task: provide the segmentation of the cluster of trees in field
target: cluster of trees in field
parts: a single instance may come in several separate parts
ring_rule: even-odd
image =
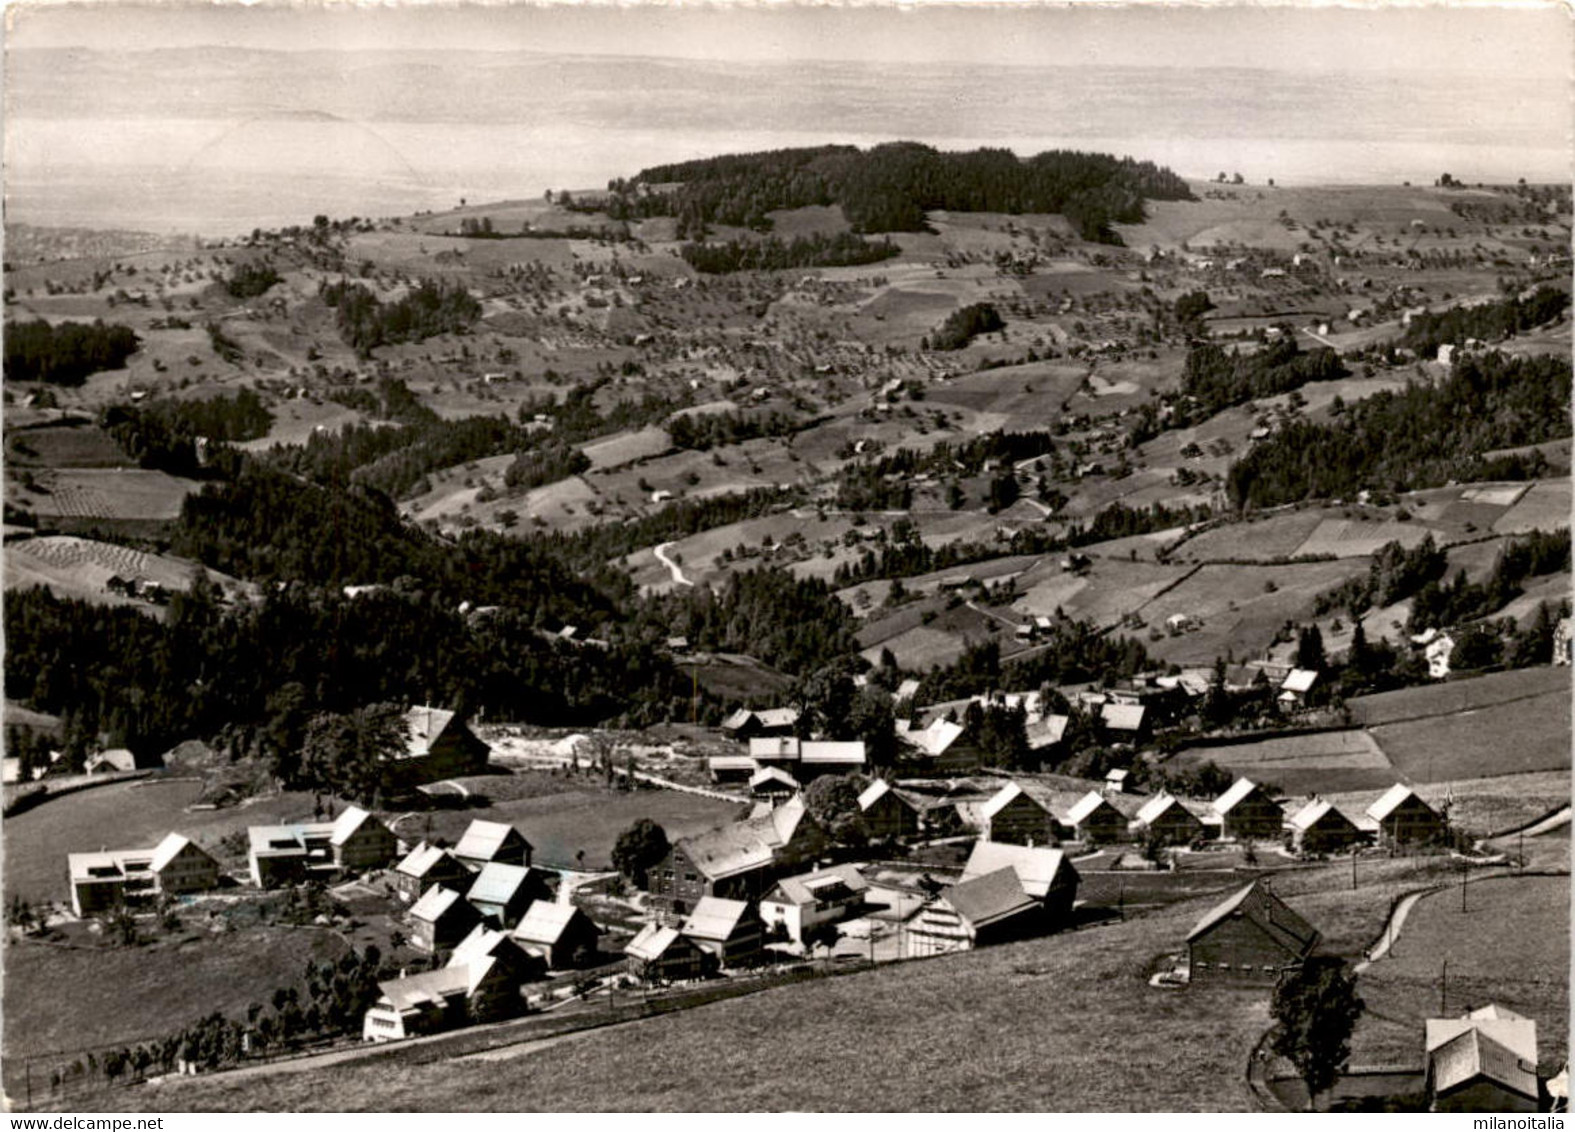
[[[1414,548],[1408,549],[1398,541],[1388,542],[1374,554],[1367,574],[1350,579],[1318,595],[1314,602],[1314,615],[1321,616],[1334,610],[1344,609],[1355,619],[1370,608],[1382,608],[1412,595],[1425,584],[1441,578],[1447,570],[1447,557],[1429,532]]]
[[[236,266],[225,281],[225,288],[231,296],[240,299],[248,299],[262,295],[282,280],[271,260],[265,260],[258,263],[245,263]]]
[[[162,470],[176,475],[201,476],[223,475],[238,463],[240,456],[223,445],[256,439],[267,434],[272,424],[272,414],[253,390],[243,389],[232,395],[227,394],[198,401],[161,400],[108,406],[99,413],[98,423],[139,466]],[[205,462],[198,452],[198,438],[204,438],[210,445]]]
[[[1334,380],[1348,373],[1335,351],[1324,346],[1303,352],[1291,336],[1282,336],[1250,354],[1231,353],[1212,343],[1196,347],[1188,353],[1182,379],[1180,404],[1174,407],[1182,416],[1171,420],[1172,427],[1186,427],[1190,422],[1204,420],[1227,408],[1294,390],[1311,382]]]
[[[922,348],[940,351],[954,351],[964,348],[977,336],[998,331],[1004,328],[1005,324],[996,308],[990,303],[976,303],[964,307],[950,314],[924,341]]]
[[[681,253],[686,263],[705,274],[722,274],[743,271],[763,271],[863,265],[883,261],[899,254],[901,250],[888,239],[871,241],[853,233],[846,232],[833,235],[814,234],[785,241],[773,235],[758,239],[729,240],[721,244],[690,242],[683,245]]]
[[[1513,478],[1526,475],[1532,465],[1512,457],[1486,462],[1486,453],[1570,436],[1571,361],[1563,356],[1511,357],[1496,352],[1459,359],[1448,378],[1436,384],[1410,384],[1401,392],[1383,391],[1344,408],[1339,417],[1328,423],[1292,421],[1250,451],[1227,472],[1227,489],[1237,507],[1265,507],[1313,498],[1351,498],[1364,489],[1400,492],[1483,478]]]
[[[1423,312],[1414,316],[1402,339],[1403,344],[1426,355],[1434,352],[1443,344],[1459,345],[1472,338],[1495,343],[1516,334],[1541,326],[1560,316],[1570,306],[1571,296],[1567,290],[1544,284],[1525,297],[1511,296],[1500,300],[1469,306],[1457,306],[1441,312]]]
[[[591,467],[591,461],[580,449],[558,438],[552,438],[541,445],[518,453],[505,471],[504,483],[512,491],[525,491],[581,473]]]
[[[613,181],[609,198],[596,204],[618,219],[668,214],[679,218],[681,233],[700,234],[709,223],[768,229],[770,211],[838,203],[856,232],[868,233],[924,230],[927,210],[1065,214],[1085,239],[1119,243],[1110,225],[1142,221],[1144,199],[1194,199],[1186,181],[1163,166],[1101,154],[1054,150],[1021,159],[1006,148],[946,153],[916,142],[893,142],[862,151],[850,146],[826,146],[724,156],[645,169],[630,181]]]
[[[443,281],[423,280],[407,295],[390,303],[381,302],[364,284],[341,280],[320,286],[321,298],[337,311],[337,324],[342,338],[365,359],[378,346],[408,342],[418,342],[435,335],[463,333],[481,316],[481,305],[462,284]]]
[[[1570,570],[1570,541],[1568,527],[1551,532],[1535,532],[1506,544],[1485,579],[1472,583],[1462,568],[1449,583],[1442,580],[1442,571],[1419,586],[1414,595],[1408,629],[1414,633],[1430,627],[1447,627],[1486,616],[1505,607],[1522,593],[1521,583],[1530,578]]]
[[[54,326],[42,319],[6,324],[4,336],[4,369],[7,380],[15,382],[36,381],[69,386],[81,384],[92,373],[120,368],[139,346],[139,338],[130,328],[119,324],[63,322]]]
[[[791,435],[806,426],[799,418],[791,414],[775,410],[765,413],[734,411],[686,414],[673,417],[666,427],[673,444],[678,448],[704,451],[714,447],[725,446],[763,437],[778,437]]]

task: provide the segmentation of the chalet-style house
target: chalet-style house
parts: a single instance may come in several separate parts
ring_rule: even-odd
[[[730,969],[748,966],[760,960],[764,947],[765,927],[754,906],[746,902],[706,896],[700,900],[681,928],[681,934],[714,957],[721,968]]]
[[[943,954],[1037,935],[1042,929],[1042,903],[1025,890],[1016,870],[1008,865],[995,871],[963,881],[947,889],[920,911],[903,935],[904,958],[915,958]]]
[[[400,790],[446,779],[484,773],[488,763],[489,749],[454,712],[423,705],[410,709],[404,716],[405,744],[384,764],[382,778],[385,788]]]
[[[470,933],[481,920],[481,913],[457,891],[438,885],[427,890],[410,909],[407,915],[412,945],[430,952],[452,949]]]
[[[786,771],[776,766],[768,766],[756,771],[750,778],[748,783],[751,796],[758,799],[764,799],[777,803],[785,801],[800,791],[800,785],[796,779]]]
[[[1490,1005],[1457,1018],[1429,1019],[1425,1021],[1426,1089],[1431,1112],[1491,1112],[1530,1113],[1539,1111],[1541,1094],[1537,1072],[1538,1048],[1535,1022],[1497,1005]]]
[[[1230,896],[1202,917],[1187,937],[1190,978],[1192,982],[1214,979],[1273,984],[1284,974],[1298,968],[1313,952],[1321,936],[1309,923],[1256,880]]]
[[[854,865],[844,864],[801,875],[782,879],[759,902],[760,917],[768,927],[780,925],[794,943],[803,944],[805,935],[820,925],[845,919],[863,904],[870,885]]]
[[[1438,841],[1445,835],[1446,827],[1443,817],[1405,785],[1396,783],[1366,810],[1367,817],[1378,824],[1380,842],[1390,846],[1422,845]]]
[[[519,987],[531,970],[528,958],[520,955],[502,934],[479,928],[460,943],[446,967],[379,983],[379,1000],[367,1011],[363,1023],[363,1041],[388,1041],[434,1033],[461,1026],[503,1020],[518,1015],[524,1009]]]
[[[1086,845],[1103,845],[1125,840],[1128,835],[1128,818],[1098,791],[1089,791],[1059,816],[1060,825],[1071,831],[1074,838]]]
[[[437,884],[458,890],[469,885],[471,871],[449,851],[423,841],[411,850],[391,871],[392,883],[400,899],[408,903],[415,900],[427,889]]]
[[[921,820],[921,809],[883,779],[876,779],[860,794],[858,802],[865,831],[873,839],[898,839],[917,836]]]
[[[1320,676],[1317,670],[1293,668],[1281,683],[1277,701],[1284,709],[1291,710],[1305,706]]]
[[[715,969],[716,959],[675,928],[652,923],[645,926],[625,947],[626,966],[629,974],[642,983],[650,984],[705,977]]]
[[[1099,724],[1102,733],[1109,742],[1137,745],[1146,741],[1150,734],[1150,712],[1146,704],[1107,702],[1099,707]]]
[[[982,836],[987,840],[1032,846],[1059,844],[1057,819],[1047,806],[1015,782],[1009,782],[979,808]]]
[[[745,741],[754,737],[791,735],[799,720],[800,712],[795,706],[761,710],[739,709],[723,720],[721,728],[725,736],[740,741]]]
[[[530,866],[534,848],[515,827],[504,823],[478,820],[472,820],[452,852],[453,856],[472,870],[479,870],[488,863],[495,863]]]
[[[383,868],[396,856],[398,841],[385,825],[363,809],[348,806],[333,822],[248,827],[248,860],[252,883],[263,888],[301,881],[312,875],[328,878],[341,872],[358,872]]]
[[[1042,910],[1041,932],[1056,930],[1069,925],[1080,877],[1068,857],[1060,849],[1019,846],[1003,843],[981,841],[975,844],[960,879],[965,882],[1009,867],[1015,870],[1025,892],[1040,902]]]
[[[1331,802],[1315,797],[1299,808],[1286,819],[1285,829],[1288,845],[1293,851],[1303,854],[1319,854],[1336,853],[1367,840],[1369,836]]]
[[[1152,835],[1163,844],[1172,845],[1188,844],[1204,836],[1207,830],[1200,818],[1179,799],[1167,793],[1162,793],[1152,798],[1139,809],[1135,819],[1135,826],[1140,836]]]
[[[1285,820],[1283,810],[1262,787],[1243,777],[1236,780],[1228,790],[1215,800],[1212,807],[1221,824],[1221,836],[1241,841],[1280,840]]]
[[[535,901],[552,901],[555,892],[543,871],[520,865],[489,862],[475,875],[466,891],[466,899],[480,914],[483,922],[495,928],[511,929]]]
[[[563,970],[578,966],[596,955],[602,931],[582,910],[571,904],[538,900],[531,904],[512,932],[512,938],[526,952],[540,957],[551,970]]]
[[[73,910],[78,917],[90,916],[140,898],[163,894],[173,895],[209,890],[218,887],[220,872],[218,861],[182,834],[171,832],[153,848],[68,854]]]
[[[968,774],[978,770],[982,763],[982,754],[976,742],[963,724],[942,717],[934,718],[926,727],[916,727],[909,721],[898,721],[896,729],[899,743],[899,759],[904,766],[916,773],[928,775]]]
[[[768,813],[674,842],[667,857],[647,875],[652,911],[658,920],[676,927],[704,896],[757,901],[776,879],[820,850],[825,840],[807,813],[802,798],[797,796]]]

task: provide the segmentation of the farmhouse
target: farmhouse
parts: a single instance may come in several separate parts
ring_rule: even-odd
[[[512,938],[527,952],[543,959],[549,969],[560,970],[581,965],[596,954],[599,940],[603,932],[582,910],[571,904],[537,900],[531,905],[512,933]]]
[[[759,903],[761,919],[768,925],[780,925],[794,943],[804,944],[806,934],[821,925],[843,919],[863,903],[869,884],[854,865],[846,864],[782,880]]]
[[[453,855],[470,869],[477,870],[490,863],[497,863],[530,866],[534,848],[515,827],[504,823],[478,820],[472,820],[453,851]]]
[[[436,951],[453,947],[468,935],[481,920],[481,914],[456,891],[436,884],[427,890],[409,910],[408,919],[411,928],[410,939],[413,945],[427,951]]]
[[[788,736],[758,738],[750,740],[749,755],[757,768],[774,767],[791,771],[799,781],[807,782],[822,774],[831,773],[840,774],[862,770],[866,764],[866,750],[863,741],[838,741],[802,740]]]
[[[705,951],[713,955],[722,968],[734,968],[748,965],[758,960],[763,950],[765,928],[760,916],[748,902],[706,896],[701,899],[683,925],[681,933]]]
[[[484,773],[488,762],[489,749],[454,712],[423,705],[407,711],[403,719],[406,740],[403,748],[395,752],[384,768],[383,783],[390,789],[405,789],[446,779]]]
[[[1141,833],[1152,836],[1164,844],[1172,845],[1189,843],[1204,836],[1206,832],[1203,822],[1177,798],[1167,793],[1161,793],[1148,801],[1137,813],[1134,822]]]
[[[1444,819],[1407,786],[1397,783],[1367,809],[1367,816],[1378,824],[1380,840],[1390,846],[1426,844],[1442,838],[1446,830]]]
[[[756,737],[790,735],[798,721],[800,713],[796,707],[757,710],[739,709],[725,719],[721,728],[727,736],[741,741]]]
[[[410,851],[392,870],[392,882],[400,898],[407,902],[417,899],[422,892],[433,885],[440,884],[457,889],[469,880],[470,870],[447,850],[423,841]]]
[[[385,867],[397,852],[397,840],[387,827],[364,810],[352,806],[343,811],[334,822],[248,827],[249,867],[252,883],[263,888],[300,881],[312,873],[331,875],[341,870],[360,871]]]
[[[942,718],[933,719],[925,728],[916,728],[899,721],[897,727],[897,737],[904,749],[905,760],[926,774],[944,774],[967,773],[979,768],[981,761],[981,753],[974,739],[969,736],[965,725]]]
[[[1281,685],[1278,700],[1283,706],[1293,707],[1305,704],[1320,675],[1316,670],[1295,668],[1287,675]]]
[[[1221,819],[1221,836],[1243,840],[1277,840],[1281,836],[1284,823],[1284,815],[1281,808],[1262,787],[1245,778],[1238,778],[1232,786],[1213,803],[1213,811]]]
[[[961,876],[962,882],[970,881],[1005,868],[1013,868],[1026,894],[1040,902],[1042,913],[1041,930],[1055,930],[1069,922],[1080,878],[1076,870],[1061,849],[1024,847],[994,842],[981,841],[975,844]]]
[[[1026,892],[1014,867],[1007,866],[962,882],[948,889],[922,909],[904,934],[905,957],[915,958],[948,953],[1035,935],[1042,929],[1041,902]]]
[[[979,809],[983,836],[986,840],[1031,846],[1058,844],[1057,820],[1048,807],[1014,782],[1005,785]]]
[[[708,768],[713,782],[718,784],[737,783],[747,783],[761,769],[756,761],[748,755],[716,755],[708,758]]]
[[[1069,715],[1051,714],[1040,718],[1030,717],[1026,723],[1025,730],[1029,750],[1042,759],[1050,755],[1064,740],[1066,728],[1070,722]]]
[[[1242,664],[1227,666],[1224,675],[1223,686],[1225,691],[1234,693],[1245,692],[1267,686],[1268,678],[1263,669]]]
[[[510,975],[507,964],[494,957],[484,957],[468,962],[379,983],[380,997],[364,1017],[363,1036],[364,1041],[397,1040],[436,1032],[468,1024],[500,1020],[520,1013],[521,1005],[518,982]]]
[[[1087,845],[1107,844],[1125,839],[1128,831],[1128,818],[1097,791],[1090,791],[1059,816],[1060,823],[1074,832],[1075,838]]]
[[[466,893],[466,898],[482,917],[483,921],[494,927],[506,929],[512,927],[535,901],[551,901],[555,895],[542,870],[490,861],[475,876]]]
[[[1139,744],[1147,738],[1149,731],[1148,709],[1146,705],[1110,702],[1101,705],[1099,715],[1101,728],[1111,742]]]
[[[547,965],[539,956],[527,952],[509,933],[478,924],[455,948],[446,966],[455,967],[484,958],[495,958],[502,964],[516,984],[540,979],[545,976]]]
[[[786,771],[778,767],[772,766],[760,769],[751,776],[748,783],[751,795],[756,798],[762,798],[778,802],[783,801],[800,791],[800,786],[797,780]]]
[[[1214,978],[1266,983],[1275,983],[1283,974],[1300,966],[1314,950],[1321,936],[1302,917],[1255,880],[1204,915],[1187,937],[1190,978],[1193,982]]]
[[[1538,1052],[1535,1022],[1497,1005],[1489,1005],[1455,1019],[1426,1019],[1424,1033],[1427,1064],[1426,1086],[1432,1112],[1536,1112],[1539,1108],[1539,1084],[1536,1069]]]
[[[861,793],[858,800],[866,833],[873,839],[910,837],[918,834],[920,823],[920,809],[882,779],[877,779]]]
[[[683,935],[677,929],[652,923],[645,926],[625,947],[626,965],[629,974],[644,984],[705,977],[714,965],[714,958],[696,943]]]
[[[1334,853],[1365,840],[1367,836],[1334,805],[1325,800],[1316,797],[1310,800],[1287,819],[1285,828],[1290,846],[1296,852],[1306,854]]]
[[[674,921],[690,912],[703,896],[720,896],[732,899],[758,900],[779,873],[800,863],[817,851],[824,841],[813,821],[806,820],[807,812],[801,797],[794,797],[771,812],[675,842],[666,858],[648,874],[652,909],[659,918]]]
[[[90,916],[139,897],[161,894],[177,894],[208,890],[218,886],[220,872],[218,862],[209,854],[183,835],[171,832],[154,848],[68,854],[73,910],[78,917]]]

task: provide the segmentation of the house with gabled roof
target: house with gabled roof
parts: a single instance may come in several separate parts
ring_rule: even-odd
[[[1168,793],[1162,792],[1152,798],[1139,809],[1133,823],[1140,836],[1152,836],[1163,844],[1171,845],[1188,844],[1206,834],[1206,827],[1200,818],[1178,798]]]
[[[1056,818],[1050,808],[1016,782],[1009,782],[979,808],[982,835],[986,840],[1026,845],[1054,845],[1059,843]]]
[[[498,862],[489,862],[476,873],[466,892],[466,899],[480,914],[483,922],[497,928],[507,929],[512,927],[535,901],[551,901],[554,897],[554,891],[543,870]]]
[[[1446,834],[1446,824],[1443,817],[1423,800],[1407,785],[1396,783],[1367,809],[1366,814],[1371,821],[1377,823],[1380,841],[1390,846],[1423,845],[1440,840]]]
[[[398,840],[386,825],[361,808],[350,805],[333,821],[328,840],[334,863],[340,869],[357,872],[385,867],[396,856]]]
[[[479,870],[488,863],[497,863],[530,866],[534,847],[514,826],[500,822],[472,820],[453,850],[453,855],[470,869]]]
[[[366,1013],[363,1023],[363,1041],[399,1040],[471,1024],[497,1021],[518,1015],[523,1008],[518,981],[506,962],[496,956],[484,955],[468,961],[379,983],[379,999]]]
[[[897,734],[902,760],[917,772],[927,774],[966,774],[978,769],[983,761],[980,749],[964,724],[938,716],[921,729],[899,720]]]
[[[796,795],[768,812],[675,842],[663,862],[647,874],[652,910],[659,920],[676,922],[689,913],[703,896],[720,896],[732,899],[757,900],[778,876],[811,857],[823,847],[826,841],[814,821],[808,818],[802,795]]]
[[[1286,676],[1281,684],[1277,700],[1282,706],[1292,708],[1304,705],[1320,677],[1318,670],[1293,668]]]
[[[915,958],[943,954],[1035,935],[1043,930],[1043,904],[1025,890],[1016,870],[1008,865],[953,885],[921,909],[903,933],[904,958]]]
[[[1277,840],[1281,838],[1285,819],[1283,811],[1264,788],[1241,776],[1221,795],[1215,800],[1212,807],[1221,824],[1221,835],[1241,841],[1262,840]]]
[[[1149,713],[1147,705],[1139,703],[1106,702],[1099,707],[1099,721],[1101,730],[1109,741],[1137,745],[1149,738]]]
[[[548,965],[541,957],[526,950],[508,932],[479,924],[453,950],[446,966],[455,967],[484,958],[494,958],[504,965],[516,984],[538,980],[545,977]]]
[[[382,822],[360,807],[349,806],[332,821],[248,827],[248,864],[253,883],[262,888],[297,882],[315,874],[326,879],[341,871],[357,872],[386,867],[396,854],[398,841]]]
[[[758,962],[764,948],[765,926],[754,906],[747,902],[714,897],[703,897],[683,923],[680,932],[701,948],[714,956],[721,968],[737,968]]]
[[[391,880],[398,896],[407,903],[416,899],[429,887],[439,884],[458,889],[470,884],[471,871],[446,849],[423,841],[416,846],[391,869]]]
[[[465,938],[481,920],[481,913],[458,892],[440,885],[435,885],[423,893],[407,913],[411,943],[420,949],[433,952],[452,948]]]
[[[490,755],[489,746],[477,737],[454,711],[422,705],[410,709],[403,715],[404,743],[383,765],[382,781],[385,787],[398,790],[447,779],[485,773]]]
[[[1541,1093],[1537,1070],[1538,1050],[1535,1022],[1498,1005],[1489,1005],[1457,1018],[1425,1020],[1424,1041],[1427,1060],[1426,1090],[1431,1112],[1539,1112]]]
[[[1207,912],[1187,936],[1188,960],[1191,982],[1218,979],[1273,984],[1290,971],[1298,969],[1314,951],[1321,936],[1310,924],[1256,879]]]
[[[1253,691],[1268,686],[1269,678],[1262,668],[1241,664],[1226,666],[1223,681],[1223,691],[1237,693]]]
[[[860,794],[858,802],[865,831],[873,839],[895,839],[917,836],[921,822],[921,809],[883,779],[876,779]]]
[[[220,867],[215,858],[182,834],[170,832],[153,848],[67,854],[73,909],[78,917],[91,916],[134,900],[159,894],[175,895],[213,889],[219,885]]]
[[[1307,854],[1335,853],[1367,840],[1369,836],[1340,810],[1327,800],[1314,797],[1297,809],[1286,819],[1285,830],[1290,847],[1298,853]]]
[[[806,934],[823,924],[843,920],[864,904],[869,885],[857,867],[851,864],[843,864],[796,876],[783,878],[759,902],[760,916],[767,926],[780,925],[794,943],[804,944]]]
[[[553,970],[563,970],[580,965],[583,960],[596,955],[603,930],[586,915],[583,910],[572,904],[538,900],[532,903],[513,930],[512,937],[526,951],[538,956]]]
[[[999,842],[981,841],[975,844],[961,874],[961,881],[969,881],[1004,868],[1014,869],[1025,892],[1040,902],[1042,909],[1041,930],[1053,930],[1069,924],[1080,878],[1068,857],[1060,849],[1020,846]]]
[[[715,969],[716,958],[675,928],[652,923],[646,925],[625,947],[626,966],[629,974],[640,982],[649,984],[705,977]]]
[[[1128,818],[1099,791],[1089,791],[1058,817],[1060,824],[1071,831],[1076,839],[1087,845],[1109,844],[1127,839],[1128,833]]]
[[[765,798],[779,801],[784,800],[799,792],[800,784],[789,772],[777,766],[768,766],[756,771],[750,778],[748,783],[751,795],[757,798]]]

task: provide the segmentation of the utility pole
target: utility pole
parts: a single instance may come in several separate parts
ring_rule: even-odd
[[[1461,912],[1466,914],[1467,908],[1467,886],[1469,875],[1469,861],[1463,858],[1462,863],[1461,902]]]
[[[1442,963],[1440,986],[1440,1015],[1447,1018],[1447,967],[1448,961],[1446,956]]]
[[[1351,887],[1354,892],[1357,887],[1357,850],[1353,845],[1351,856]]]

